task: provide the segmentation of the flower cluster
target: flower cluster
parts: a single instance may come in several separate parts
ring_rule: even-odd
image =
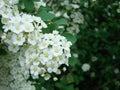
[[[5,5],[1,7],[0,15],[2,16],[2,20],[1,20],[4,25],[3,27],[4,31],[4,35],[2,37],[5,43],[7,43],[9,47],[7,48],[11,51],[16,52],[19,50],[19,46],[23,46],[25,43],[33,45],[35,44],[35,40],[34,35],[38,33],[40,33],[42,28],[46,28],[47,26],[43,20],[42,21],[40,17],[36,17],[36,16],[24,13],[20,12],[22,13],[19,13],[18,8],[15,6],[13,6],[11,7],[5,4]],[[37,34],[36,37],[38,37]],[[3,2],[5,3],[4,0]]]
[[[39,38],[38,36],[39,40],[35,45],[22,48],[24,49],[19,58],[19,60],[21,64],[22,67],[26,67],[25,66],[30,70],[30,75],[31,73],[32,77],[36,79],[40,75],[46,79],[44,80],[48,80],[50,77],[50,73],[56,73],[56,74],[60,73],[60,70],[58,69],[62,64],[66,64],[68,67],[68,58],[71,57],[70,50],[71,42],[67,41],[68,40],[64,37],[60,35],[59,34],[57,31],[53,31],[53,33],[46,34],[42,34],[42,32]]]
[[[49,0],[45,0],[48,1],[49,3],[49,6],[51,6],[53,10],[56,14],[56,18],[57,17],[61,16],[65,18],[69,21],[68,24],[68,25],[65,29],[69,32],[74,35],[78,34],[80,31],[79,25],[80,26],[82,24],[84,24],[84,17],[82,13],[81,12],[80,4],[80,0],[71,0],[59,1],[59,3],[60,4],[56,4],[58,3],[56,0],[52,0],[49,2]],[[61,11],[61,7],[65,9],[62,9],[62,11]]]
[[[4,32],[2,36],[2,41],[6,43],[8,46],[8,50],[18,54],[19,56],[19,62],[21,66],[21,68],[26,68],[27,74],[32,74],[30,75],[34,78],[32,79],[37,79],[39,76],[40,75],[46,79],[44,80],[47,80],[52,76],[49,74],[53,73],[60,74],[60,72],[59,67],[63,64],[64,64],[68,66],[68,60],[70,56],[71,58],[70,50],[70,46],[73,44],[65,38],[66,37],[60,35],[58,31],[54,30],[53,29],[53,33],[43,34],[42,31],[43,28],[47,28],[47,24],[39,17],[22,12],[20,12],[15,4],[19,1],[18,0],[13,4],[9,4],[5,2],[7,0],[2,0],[0,8],[1,8],[0,14],[2,17],[1,21],[3,25]],[[36,7],[34,8],[38,9],[38,6],[45,6],[45,4],[41,1],[34,4],[40,4]],[[23,75],[24,77],[24,72]],[[20,77],[19,75],[18,78]]]
[[[0,72],[0,90],[35,90],[35,88],[32,84],[32,82],[26,80],[29,78],[29,71],[25,68],[21,68],[17,59],[18,58],[18,54],[9,54],[7,55],[3,55],[5,56],[0,55],[0,62],[1,60],[0,67],[1,67],[0,70],[1,74]],[[23,74],[24,72],[24,76]]]

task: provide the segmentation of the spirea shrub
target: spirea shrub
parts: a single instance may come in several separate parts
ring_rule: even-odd
[[[55,76],[52,74],[61,74],[60,66],[63,65],[69,66],[69,57],[71,57],[70,48],[73,42],[74,42],[74,37],[70,34],[66,32],[63,32],[65,33],[59,31],[59,26],[62,26],[62,23],[67,25],[66,20],[62,19],[59,20],[54,18],[54,13],[49,13],[49,9],[47,9],[45,2],[41,1],[27,0],[1,0],[0,5],[1,26],[2,29],[1,34],[1,47],[2,51],[4,51],[9,55],[7,56],[1,56],[1,61],[2,69],[3,69],[7,68],[8,70],[7,71],[3,71],[0,78],[4,80],[1,81],[5,87],[9,90],[9,88],[12,90],[36,90],[34,86],[36,82],[28,79],[39,79],[39,77],[44,77],[45,80],[49,80],[51,76]],[[57,77],[53,77],[53,80],[57,81]],[[53,25],[53,21],[50,20],[54,19],[54,24],[56,25]],[[5,82],[7,78],[7,84],[3,81],[5,80]],[[2,74],[3,74],[7,75],[2,77]],[[71,42],[70,38],[73,38]],[[56,28],[52,27],[56,26]],[[63,20],[62,22],[60,21]],[[65,36],[68,35],[70,36]],[[5,61],[3,60],[6,59]],[[44,87],[39,87],[42,88]]]
[[[120,35],[119,37],[120,31],[120,18],[120,0],[0,0],[0,90],[120,90],[120,76],[119,78],[120,70]]]

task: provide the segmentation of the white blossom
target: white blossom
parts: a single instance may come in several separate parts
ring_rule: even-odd
[[[85,72],[89,71],[90,67],[91,66],[87,63],[84,63],[81,68],[83,68],[81,69]]]

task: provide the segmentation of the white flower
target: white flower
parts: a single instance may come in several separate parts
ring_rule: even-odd
[[[12,27],[12,24],[8,23],[6,24],[2,27],[4,30],[4,32],[8,32]]]
[[[1,13],[2,17],[7,18],[14,16],[12,14],[12,9],[7,7],[3,7],[0,11],[0,15]]]
[[[41,22],[41,18],[36,16],[33,16],[33,21],[37,22],[37,23]]]
[[[118,68],[115,68],[114,71],[115,74],[118,74],[120,72]]]
[[[72,4],[72,7],[75,9],[79,8],[80,6],[76,4]]]
[[[43,34],[36,30],[33,32],[35,32],[35,36],[36,40],[38,40],[40,42],[42,38]]]
[[[120,14],[120,8],[119,8],[116,10],[118,14],[119,12]]]
[[[71,57],[70,49],[68,50],[64,50],[65,57],[66,55],[68,59],[70,57]]]
[[[52,47],[52,50],[51,50],[54,56],[59,56],[63,54],[63,49],[62,48],[58,46],[59,47]]]
[[[11,31],[17,34],[21,33],[22,31],[23,33],[24,28],[22,24],[15,24],[15,25],[11,27]]]
[[[21,20],[21,16],[19,15],[15,15],[17,16],[11,17],[9,22],[15,24],[20,24]]]
[[[50,60],[47,64],[47,70],[49,73],[56,72],[57,72],[58,64],[55,62],[50,62]]]
[[[42,27],[45,28],[47,28],[47,24],[41,20],[40,22]]]
[[[26,57],[25,62],[26,66],[28,67],[32,64],[33,60],[33,57],[29,56],[30,57]]]
[[[53,80],[56,81],[59,79],[56,77],[54,77]]]
[[[3,41],[6,43],[11,44],[12,42],[12,33],[8,33],[6,36],[5,40]]]
[[[43,49],[48,47],[49,43],[48,45],[48,41],[47,43],[44,39],[41,43],[39,43],[38,47],[39,45],[39,49]]]
[[[60,33],[58,31],[54,30],[53,33],[54,35],[58,35]]]
[[[66,67],[63,67],[62,71],[63,70],[65,72],[67,70]]]
[[[56,74],[59,74],[57,75],[61,74],[60,68],[59,70],[58,68]]]
[[[32,45],[35,45],[37,42],[36,38],[34,33],[30,33],[28,36],[28,43]]]
[[[25,38],[21,32],[19,35],[15,34],[12,35],[12,39],[14,44],[19,45],[23,45],[24,41],[25,43]]]
[[[24,31],[26,32],[30,32],[34,31],[34,27],[32,23],[24,23],[23,28],[24,26]]]
[[[0,3],[0,9],[5,5],[4,0],[1,0]]]
[[[34,76],[38,76],[40,71],[40,68],[38,66],[32,65],[30,68],[30,73]]]
[[[49,80],[51,76],[50,74],[45,74],[44,77],[45,80]]]
[[[52,55],[49,49],[45,49],[44,51],[43,49],[43,54],[45,58],[50,59],[52,59]]]
[[[33,46],[30,47],[28,47],[25,51],[25,57],[34,56],[37,54],[32,52],[36,52],[36,51],[33,47]]]
[[[53,38],[51,44],[51,45],[56,46],[60,46],[61,44],[60,39],[56,38]]]
[[[73,44],[70,42],[62,42],[62,45],[63,49],[68,50],[71,48],[69,47]]]
[[[2,17],[1,20],[2,23],[4,24],[8,24],[9,19],[7,18]]]
[[[67,13],[64,13],[63,16],[68,19],[70,18]]]
[[[18,45],[10,44],[8,47],[9,51],[11,51],[15,53],[19,50],[19,49]]]
[[[34,60],[33,65],[34,65],[38,66],[40,63],[41,59],[37,56],[37,57],[32,60]]]
[[[66,59],[65,60],[65,55],[62,55],[58,57],[58,63],[61,65],[65,63]]]
[[[29,23],[33,22],[33,19],[31,15],[27,14],[23,14],[22,17],[22,22],[25,23]]]
[[[61,16],[61,12],[59,10],[55,15],[56,17],[60,17]]]
[[[82,70],[85,72],[89,71],[90,67],[90,65],[86,63],[85,62],[82,66]]]

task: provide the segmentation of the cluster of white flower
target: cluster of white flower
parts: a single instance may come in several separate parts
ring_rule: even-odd
[[[60,72],[60,70],[58,69],[62,64],[66,64],[68,67],[68,58],[71,57],[70,50],[70,46],[72,45],[71,42],[67,41],[68,40],[64,37],[60,35],[59,34],[57,31],[53,31],[53,33],[46,34],[42,34],[42,32],[39,38],[38,36],[38,40],[40,41],[34,43],[34,45],[23,48],[24,49],[19,59],[20,62],[22,67],[26,67],[25,66],[29,69],[30,69],[30,73],[32,76],[32,77],[36,79],[40,75],[46,79],[44,80],[48,80],[51,76],[50,75],[50,73],[54,73],[59,74]]]
[[[72,1],[68,0],[58,1],[61,3],[58,5],[56,0],[52,0],[49,2],[49,0],[47,0],[49,3],[49,7],[50,5],[52,7],[54,12],[56,13],[56,17],[62,16],[66,18],[69,22],[67,23],[69,24],[66,28],[67,31],[74,35],[75,35],[80,32],[80,30],[79,26],[82,24],[84,24],[84,17],[82,13],[81,14],[80,2],[82,1],[78,0],[70,0]],[[60,12],[61,8],[61,7],[65,8],[61,11]]]
[[[15,5],[13,6],[12,7],[5,4],[4,7],[2,4],[0,14],[2,16],[2,20],[1,20],[4,25],[3,27],[4,31],[4,33],[2,37],[3,41],[8,44],[9,44],[8,47],[9,45],[8,49],[11,51],[16,52],[19,50],[19,46],[23,46],[26,42],[27,43],[32,45],[35,44],[35,40],[34,35],[35,35],[35,33],[37,38],[37,33],[40,33],[42,28],[46,28],[47,26],[44,21],[42,21],[40,17],[33,16],[29,14],[23,13],[19,13],[19,12],[16,6]],[[4,1],[1,2],[5,3]]]
[[[21,68],[17,59],[18,58],[18,54],[10,54],[10,53],[7,55],[0,55],[0,63],[1,61],[0,65],[1,69],[0,67],[0,73],[1,71],[0,76],[0,90],[35,90],[35,88],[32,84],[32,82],[28,81],[27,80],[29,76],[29,70],[28,72],[26,68]],[[23,74],[24,72],[24,76]]]
[[[39,17],[25,13],[19,11],[16,5],[15,4],[20,0],[16,0],[14,4],[12,4],[10,3],[14,1],[12,0],[10,0],[8,4],[8,1],[6,4],[6,0],[1,0],[0,5],[0,14],[2,17],[1,21],[3,25],[4,32],[2,36],[2,41],[6,43],[8,46],[8,50],[18,54],[19,56],[19,62],[21,66],[21,70],[22,68],[26,71],[23,72],[23,75],[20,75],[19,72],[15,69],[18,69],[13,67],[12,71],[13,76],[16,75],[15,73],[18,73],[18,74],[19,75],[15,76],[16,80],[14,84],[18,84],[15,86],[19,86],[20,83],[16,82],[19,81],[22,76],[27,76],[25,79],[29,77],[29,73],[35,79],[37,79],[39,76],[40,75],[46,79],[44,80],[47,80],[52,76],[49,74],[53,73],[60,74],[60,72],[59,68],[62,64],[66,64],[68,67],[68,58],[71,57],[70,50],[70,46],[73,44],[69,41],[67,41],[67,39],[63,36],[60,35],[59,32],[54,30],[53,33],[45,34],[42,33],[42,28],[47,28],[47,26],[45,22]],[[45,5],[42,1],[36,4],[40,4],[36,7],[38,10],[38,6],[45,6]],[[18,90],[22,90],[24,89],[20,89]],[[12,83],[11,86],[13,86]]]
[[[81,68],[82,68],[83,71],[86,72],[90,70],[90,64],[86,63],[84,63]]]

